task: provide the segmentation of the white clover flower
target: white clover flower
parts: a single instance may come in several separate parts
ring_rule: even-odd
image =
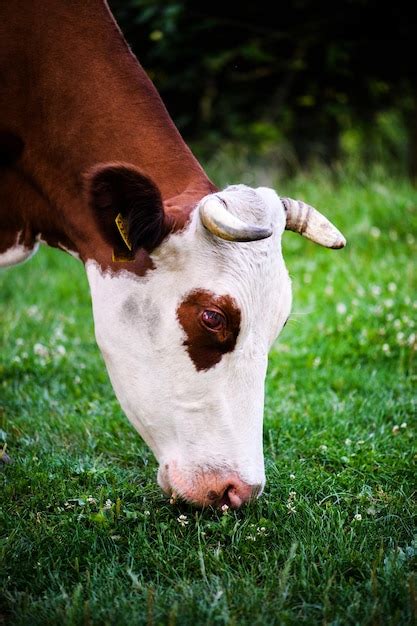
[[[36,355],[45,358],[49,356],[49,352],[47,347],[41,343],[36,343],[34,346],[33,350]]]
[[[394,425],[392,428],[392,433],[395,435],[397,435],[400,429],[401,428],[397,425]]]
[[[396,283],[392,282],[391,281],[388,285],[388,291],[391,293],[395,293],[397,289],[397,287]]]
[[[393,325],[396,330],[400,329],[401,327],[401,320],[397,318],[396,320],[395,318]]]
[[[381,287],[378,285],[372,285],[371,288],[371,293],[375,296],[377,296],[381,294]]]
[[[332,285],[326,285],[324,289],[325,294],[328,295],[333,295],[334,291],[334,289]]]
[[[397,241],[398,239],[398,233],[394,230],[390,230],[389,232],[389,236],[392,242],[393,241]]]
[[[336,305],[336,310],[338,314],[342,315],[346,313],[347,309],[346,304],[342,302],[341,302]]]
[[[97,500],[93,497],[90,495],[86,499],[88,503],[92,504],[96,504],[97,502]]]
[[[23,338],[19,337],[16,340],[16,346],[20,346],[24,345],[24,341]]]
[[[410,346],[414,344],[416,341],[416,335],[417,334],[413,333],[408,337],[408,339],[407,341]]]
[[[313,366],[314,368],[318,368],[320,366],[321,362],[321,357],[317,356],[319,357],[316,357],[313,361]]]
[[[387,308],[392,308],[394,305],[394,300],[390,298],[391,299],[386,299],[384,302],[384,306]]]
[[[362,521],[362,515],[360,513],[356,513],[354,516],[353,521]]]
[[[346,440],[345,438],[345,445],[350,446],[351,446],[352,442],[351,439],[347,438]]]
[[[189,522],[186,515],[180,515],[177,519],[177,520],[182,527],[186,526]]]
[[[290,479],[291,480],[295,480],[296,477],[295,474],[291,473],[289,477]]]
[[[145,516],[150,516],[151,514],[149,510],[145,510],[144,513]]]
[[[380,229],[374,226],[370,228],[370,234],[373,238],[377,239],[380,237],[381,233]]]
[[[65,334],[62,326],[57,326],[54,331],[53,334],[55,340],[64,340],[66,339],[66,335]]]
[[[411,233],[407,233],[406,238],[406,240],[407,244],[412,245],[415,243],[415,238]]]
[[[110,499],[107,499],[103,507],[103,509],[107,510],[111,509],[113,503],[112,502]]]
[[[407,422],[403,422],[400,426],[401,429],[406,429],[407,427]]]
[[[221,509],[224,514],[229,510],[229,506],[227,504],[223,504],[225,505],[222,505]]]
[[[384,343],[382,347],[382,349],[384,353],[388,353],[390,352],[390,348],[389,344],[385,343]]]
[[[33,306],[29,306],[27,310],[27,313],[29,317],[35,318],[39,316],[39,310],[37,306],[35,305],[31,305]]]
[[[288,509],[288,514],[292,514],[296,512],[296,509],[294,505],[297,497],[297,495],[296,491],[292,490],[289,493],[288,499],[286,505],[287,511]]]
[[[62,344],[58,344],[56,348],[56,353],[61,356],[64,356],[66,353],[66,348]]]

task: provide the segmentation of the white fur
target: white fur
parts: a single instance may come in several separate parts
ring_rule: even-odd
[[[252,189],[241,185],[227,188],[222,194],[230,211],[246,221],[273,228],[272,238],[250,243],[230,243],[217,238],[203,228],[196,208],[188,228],[171,236],[151,255],[155,268],[140,279],[126,271],[103,273],[94,260],[86,263],[92,298],[96,337],[106,363],[115,392],[127,416],[154,452],[160,464],[173,463],[191,478],[198,469],[226,468],[237,472],[246,483],[264,485],[264,469],[262,443],[264,388],[268,351],[288,316],[291,304],[291,285],[281,252],[281,236],[285,226],[285,213],[277,194],[268,188]],[[241,310],[241,328],[234,351],[224,355],[219,363],[207,371],[197,371],[183,344],[185,335],[175,312],[186,294],[195,289],[209,290],[218,295],[231,295]]]
[[[0,267],[5,267],[10,266],[21,263],[31,258],[37,251],[39,247],[38,241],[31,249],[19,243],[20,233],[18,233],[15,244],[4,252],[0,254]]]
[[[37,235],[36,242],[33,247],[29,248],[19,243],[21,233],[19,232],[17,236],[15,244],[4,252],[0,254],[0,267],[5,267],[10,266],[24,262],[28,260],[34,256],[38,250],[41,243],[47,243],[42,239],[40,234]],[[72,250],[59,243],[59,248],[66,252],[78,260],[81,260],[78,252]]]

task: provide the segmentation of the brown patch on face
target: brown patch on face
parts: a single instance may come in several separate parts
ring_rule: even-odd
[[[230,295],[217,296],[208,290],[194,290],[187,295],[177,309],[177,317],[186,334],[186,339],[184,343],[190,357],[198,371],[207,370],[216,365],[225,353],[232,352],[235,347],[240,328],[241,313],[234,299]],[[210,328],[204,320],[210,323],[213,318],[222,321],[216,328]]]

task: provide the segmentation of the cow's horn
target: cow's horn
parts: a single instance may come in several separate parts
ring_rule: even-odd
[[[265,228],[246,223],[230,213],[224,200],[217,196],[212,196],[200,205],[200,217],[202,222],[206,229],[216,236],[225,240],[236,242],[247,242],[259,240],[267,238],[273,234],[271,228]]]
[[[336,249],[343,248],[346,244],[346,240],[339,230],[317,210],[303,202],[289,198],[281,198],[286,214],[286,230],[297,232],[312,241],[326,247]]]

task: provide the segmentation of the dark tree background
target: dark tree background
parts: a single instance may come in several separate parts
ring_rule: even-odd
[[[110,6],[129,43],[157,87],[169,111],[185,138],[196,143],[209,154],[223,141],[246,142],[256,151],[268,150],[276,146],[289,151],[301,166],[316,157],[332,164],[347,153],[354,153],[364,164],[383,157],[387,165],[397,172],[406,167],[415,181],[417,174],[417,113],[416,26],[411,3],[402,1],[390,3],[355,0],[324,1],[304,0],[270,3],[261,0],[248,2],[198,2],[190,0],[155,2],[147,0],[110,0]]]

